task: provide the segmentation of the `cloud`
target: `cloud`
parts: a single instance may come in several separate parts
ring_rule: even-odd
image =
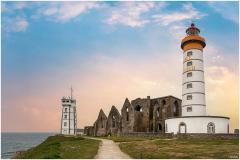
[[[201,18],[206,15],[202,13],[195,9],[192,5],[192,3],[187,3],[183,5],[182,11],[177,12],[169,13],[164,14],[162,13],[154,15],[151,17],[155,20],[153,21],[156,22],[160,24],[165,26],[169,25],[173,23],[180,22],[187,20],[201,19]]]
[[[111,16],[105,21],[106,23],[112,25],[116,24],[120,24],[132,27],[141,27],[150,22],[150,20],[146,18],[142,18],[144,17],[142,15],[147,12],[156,7],[159,8],[163,7],[166,4],[162,2],[161,3],[151,2],[121,2],[117,8],[108,8],[112,10],[111,12]]]
[[[21,17],[17,17],[15,18],[4,18],[2,19],[3,23],[3,26],[2,27],[4,31],[9,32],[20,32],[24,31],[28,28],[29,24],[27,20],[25,18]]]
[[[1,12],[14,12],[16,10],[20,10],[26,8],[28,6],[26,2],[22,2],[18,1],[20,2],[13,2],[15,3],[9,2],[2,2],[1,7]]]
[[[192,3],[184,3],[181,8],[180,11],[171,12],[167,13],[160,13],[153,15],[152,16],[152,21],[164,27],[167,27],[168,30],[172,36],[176,39],[181,39],[184,37],[185,33],[183,32],[186,28],[187,24],[185,24],[190,22],[188,21],[194,20],[198,20],[206,16],[206,14],[201,12],[195,8],[193,7]]]
[[[239,19],[238,6],[239,6],[238,2],[224,2],[220,1],[222,2],[208,2],[209,6],[214,9],[214,11],[218,13],[224,18],[232,21],[238,24],[239,23]]]
[[[98,8],[100,7],[99,3],[93,2],[60,2],[58,3],[52,3],[46,7],[40,9],[39,12],[41,15],[53,17],[56,21],[65,22],[66,22],[77,17],[83,13],[84,13],[89,10],[94,8]]]

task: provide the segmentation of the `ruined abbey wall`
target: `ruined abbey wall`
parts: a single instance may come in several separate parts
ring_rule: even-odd
[[[182,115],[181,110],[181,100],[175,97],[171,96],[156,98],[152,99],[148,96],[147,98],[138,98],[130,102],[126,97],[126,99],[121,110],[121,115],[115,106],[112,106],[111,110],[107,118],[105,114],[101,108],[99,115],[97,119],[92,127],[91,132],[85,132],[91,135],[95,136],[112,135],[116,135],[139,132],[144,133],[165,133],[165,119],[172,117],[179,117]]]

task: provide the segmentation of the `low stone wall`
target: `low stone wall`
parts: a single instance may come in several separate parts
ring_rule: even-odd
[[[173,138],[173,133],[161,133],[155,132],[157,133],[151,132],[133,132],[129,133],[122,133],[118,135],[121,136],[134,136],[149,137],[153,137],[168,138]]]
[[[188,134],[178,134],[174,135],[174,137],[179,138],[204,138],[219,139],[237,139],[239,138],[239,134],[212,134],[196,133],[190,133],[192,134],[188,133],[190,134],[186,133]]]

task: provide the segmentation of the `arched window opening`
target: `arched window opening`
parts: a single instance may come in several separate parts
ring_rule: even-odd
[[[129,121],[129,111],[127,106],[126,111],[126,121]]]
[[[177,101],[175,101],[173,105],[173,110],[174,116],[179,116],[179,107]]]
[[[162,131],[162,126],[159,122],[158,126],[158,130],[161,131]]]
[[[187,133],[187,131],[186,124],[183,122],[182,121],[179,125],[179,133]]]
[[[116,118],[113,114],[112,119],[112,127],[114,128],[116,125]]]
[[[157,117],[160,117],[160,108],[161,107],[157,108]]]
[[[165,106],[166,104],[166,100],[163,100],[162,102],[162,106]]]
[[[215,127],[214,123],[210,122],[209,124],[208,122],[207,129],[207,133],[211,134],[214,133],[215,133]]]
[[[103,126],[103,120],[101,116],[101,122],[100,120],[101,124],[101,128],[105,128]]]
[[[142,107],[139,105],[138,104],[135,108],[136,111],[138,111],[142,112]]]

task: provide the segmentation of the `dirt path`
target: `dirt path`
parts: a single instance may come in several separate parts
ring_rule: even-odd
[[[93,138],[93,139],[97,139],[102,141],[99,147],[99,149],[97,155],[96,154],[95,159],[131,159],[131,157],[121,151],[118,145],[119,144],[117,144],[111,140],[97,138]]]

